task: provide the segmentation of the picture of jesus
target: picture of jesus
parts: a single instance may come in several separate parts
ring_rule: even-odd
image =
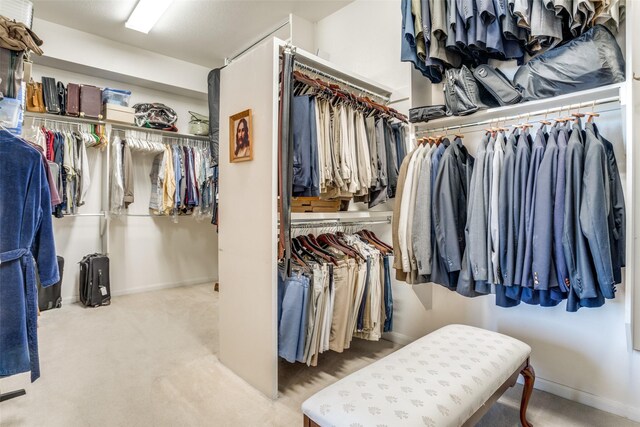
[[[252,160],[253,156],[252,144],[251,119],[251,110],[247,110],[230,117],[230,162],[238,162]]]

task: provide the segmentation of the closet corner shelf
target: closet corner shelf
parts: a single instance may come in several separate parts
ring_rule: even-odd
[[[581,104],[602,100],[609,98],[622,98],[621,90],[624,86],[624,83],[605,86],[555,97],[488,109],[464,116],[453,116],[432,120],[426,123],[415,123],[415,129],[416,133],[423,132],[435,129],[448,128],[454,128],[463,125],[469,126],[469,124],[491,120],[498,120],[502,117],[518,115],[525,115],[531,112],[535,112],[544,114],[544,110],[556,109],[562,107],[569,107],[573,104],[576,109]],[[590,107],[582,105],[581,109],[587,109]]]
[[[325,212],[292,213],[291,216],[292,222],[319,221],[328,220],[345,221],[349,221],[363,219],[384,219],[392,217],[393,213],[392,211],[343,211],[339,212],[333,212],[323,213]]]
[[[208,136],[201,136],[171,132],[148,128],[143,128],[132,125],[129,125],[101,120],[97,120],[74,117],[44,113],[25,112],[24,113],[24,117],[54,122],[65,123],[90,124],[111,125],[113,129],[120,130],[130,130],[147,132],[164,136],[169,138],[186,139],[205,141],[209,140]]]

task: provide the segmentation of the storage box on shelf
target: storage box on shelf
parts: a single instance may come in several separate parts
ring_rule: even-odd
[[[0,102],[0,123],[4,126],[8,128],[17,128],[19,121],[19,116],[21,108],[21,103],[19,99],[4,97]]]
[[[131,125],[135,124],[134,123],[134,109],[130,107],[123,106],[116,104],[107,103],[103,105],[103,115],[105,120],[109,122],[120,123]]]
[[[127,90],[116,89],[110,88],[105,88],[102,93],[102,100],[103,104],[116,105],[124,107],[129,107],[129,100],[131,95],[131,91]]]

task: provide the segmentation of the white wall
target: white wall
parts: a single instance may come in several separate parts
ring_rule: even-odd
[[[436,285],[421,285],[417,286],[395,283],[393,288],[394,296],[394,321],[395,333],[389,337],[400,342],[415,339],[448,323],[465,323],[505,333],[527,342],[533,349],[532,361],[537,373],[536,387],[575,400],[640,421],[640,353],[630,351],[625,328],[625,293],[623,287],[619,292],[617,298],[598,309],[582,309],[577,313],[566,313],[563,305],[555,308],[530,307],[524,304],[516,308],[507,309],[496,307],[492,296],[471,299],[460,296]],[[410,85],[410,65],[400,62],[401,13],[399,0],[358,0],[317,23],[316,43],[319,50],[327,54],[329,60],[396,89],[396,93],[406,93]],[[624,169],[625,163],[621,132],[620,113],[601,117],[599,123],[603,133],[616,143],[617,163]],[[464,143],[473,146],[477,136],[467,134]],[[387,229],[387,242],[391,234]]]
[[[206,98],[208,68],[128,45],[40,19],[34,18],[33,29],[44,42],[42,47],[44,51],[43,57],[34,56],[33,61],[70,70],[131,83],[177,93],[187,93],[191,96]],[[222,61],[218,64],[212,64],[212,68],[221,65]]]
[[[220,182],[219,199],[221,208],[219,218],[220,228],[219,249],[220,271],[219,328],[219,358],[226,366],[270,398],[277,398],[277,333],[276,296],[277,222],[276,212],[277,190],[277,84],[278,62],[273,40],[269,39],[234,61],[221,71],[220,110]],[[253,148],[253,160],[232,164],[229,159],[229,117],[248,109],[252,110],[252,133],[250,141]]]
[[[167,287],[217,281],[217,234],[208,217],[200,221],[190,217],[179,217],[178,223],[174,223],[168,218],[132,217],[112,219],[110,236],[111,287],[114,295],[145,291]],[[100,228],[100,217],[67,217],[61,219],[53,218],[57,251],[65,260],[62,294],[65,303],[77,300],[78,290],[78,263],[84,255],[101,251]],[[161,102],[174,108],[178,115],[178,127],[181,132],[188,133],[189,110],[207,114],[208,108],[206,101],[160,91],[34,64],[33,71],[34,80],[39,81],[42,76],[52,77],[65,83],[79,83],[132,90],[130,106],[137,102]],[[152,155],[133,152],[135,202],[129,208],[129,213],[147,214],[151,187],[149,175],[153,159]],[[105,152],[89,147],[88,152],[91,174],[91,183],[86,204],[78,209],[78,213],[98,213],[101,209],[102,187],[107,174],[102,165]]]

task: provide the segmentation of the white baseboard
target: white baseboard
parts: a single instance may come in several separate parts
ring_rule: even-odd
[[[407,345],[411,343],[417,339],[397,332],[391,331],[392,332],[387,332],[383,334],[383,339],[399,344],[403,345]]]
[[[540,377],[536,377],[534,388],[598,409],[638,422],[640,422],[640,408],[630,406],[620,402],[569,387]],[[522,377],[517,381],[522,384]]]
[[[170,282],[153,284],[121,290],[113,290],[111,294],[114,297],[138,293],[154,291],[185,286],[189,286],[217,282],[218,278],[197,278],[178,282]],[[72,296],[63,298],[63,304],[71,304],[79,301],[79,295],[74,295]]]

